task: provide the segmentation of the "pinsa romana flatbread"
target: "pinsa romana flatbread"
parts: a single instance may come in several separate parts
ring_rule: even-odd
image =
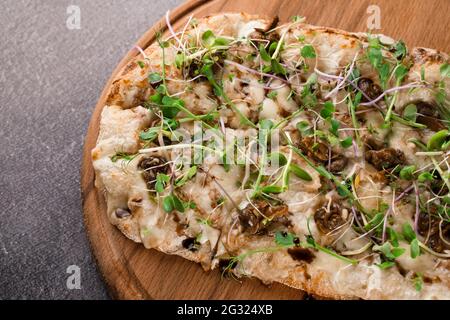
[[[284,25],[276,20],[235,13],[190,20],[182,29],[175,30],[169,25],[169,33],[144,50],[124,68],[112,85],[101,119],[99,137],[92,154],[97,187],[105,193],[108,218],[130,239],[169,254],[176,254],[201,264],[205,270],[221,267],[224,275],[256,277],[266,283],[279,282],[320,296],[341,299],[450,299],[450,132],[450,110],[449,106],[450,72],[448,55],[432,49],[416,48],[409,50],[404,43],[382,35],[370,35],[308,25],[299,16]]]

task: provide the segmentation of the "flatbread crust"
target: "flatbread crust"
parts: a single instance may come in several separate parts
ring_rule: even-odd
[[[156,116],[141,105],[155,92],[148,80],[149,72],[161,73],[162,50],[156,43],[145,49],[145,68],[138,66],[143,56],[138,56],[125,67],[114,81],[101,117],[100,131],[96,147],[91,151],[96,175],[96,187],[104,192],[109,220],[130,239],[168,254],[175,254],[202,264],[204,270],[219,267],[222,257],[241,254],[253,249],[273,246],[273,237],[245,234],[236,228],[236,209],[232,203],[225,203],[217,210],[213,202],[225,196],[222,187],[238,203],[246,202],[244,194],[234,181],[245,179],[242,167],[232,167],[229,173],[213,159],[206,161],[196,175],[181,188],[179,195],[182,200],[195,202],[196,208],[187,209],[185,213],[166,213],[161,206],[161,198],[150,197],[138,163],[146,156],[138,153],[143,144],[138,135],[156,120]],[[231,271],[237,276],[253,276],[267,283],[276,281],[320,296],[338,299],[450,299],[450,267],[448,259],[442,259],[425,252],[413,261],[406,253],[397,260],[398,267],[382,270],[375,265],[380,262],[380,256],[371,254],[354,266],[320,251],[314,251],[313,262],[297,261],[284,249],[273,252],[260,252],[240,261]],[[325,74],[337,75],[350,64],[362,46],[367,46],[368,36],[363,33],[351,33],[336,29],[312,26],[302,22],[278,26],[275,32],[286,41],[280,58],[285,61],[299,57],[299,47],[288,48],[290,44],[297,43],[300,35],[312,43],[318,56],[315,67],[306,72],[305,79],[298,79],[299,87],[316,68]],[[250,74],[233,65],[224,65],[226,72],[246,77],[251,89],[243,89],[236,81],[224,82],[224,89],[232,99],[244,101],[238,106],[247,117],[259,112],[259,119],[282,119],[284,114],[294,112],[299,106],[287,97],[291,93],[287,88],[273,89],[278,95],[273,99],[267,99],[264,89],[255,85],[260,76]],[[298,180],[291,179],[292,190],[281,193],[279,197],[288,204],[289,210],[295,217],[291,218],[295,234],[307,235],[306,219],[329,198],[317,197],[322,182],[318,173],[308,166],[301,157],[294,155],[292,160],[308,172],[313,181],[297,186]],[[197,37],[207,30],[223,37],[246,38],[257,29],[264,29],[271,25],[271,20],[241,13],[210,16],[197,21],[194,27],[187,28],[186,33]],[[431,83],[444,80],[448,94],[449,79],[441,79],[439,67],[449,60],[448,55],[432,49],[414,48],[410,53],[411,67],[405,78],[406,84],[420,80],[425,69],[425,80]],[[217,104],[211,87],[207,81],[194,82],[190,91],[184,92],[187,83],[179,81],[166,81],[170,93],[180,92],[188,110],[196,114],[205,114]],[[418,100],[432,102],[436,99],[429,90],[418,89],[414,92],[400,91],[394,111],[401,114],[405,106]],[[170,47],[165,49],[165,71],[167,79],[182,79],[182,72],[173,66],[177,53]],[[407,144],[404,136],[394,137],[389,141],[396,144],[410,163],[420,163],[411,146]],[[235,113],[229,110],[222,112],[227,129],[236,130],[242,127]],[[425,275],[427,280],[420,292],[412,284],[413,273]],[[377,173],[370,165],[360,177],[361,185],[370,182]],[[199,248],[195,251],[187,250],[183,242],[188,238],[198,238]],[[311,218],[310,225],[314,238],[326,242],[327,238],[322,236]],[[398,209],[400,217],[410,215],[411,206],[403,203]],[[131,215],[119,218],[116,214],[117,208],[128,208]],[[361,64],[361,73],[376,78],[365,64]],[[113,159],[118,153],[133,155],[132,159]],[[387,45],[395,42],[388,37],[379,35],[380,41]],[[295,122],[285,127],[288,132],[295,132]],[[166,150],[151,155],[168,158]],[[374,188],[381,192],[384,186],[377,182]],[[213,225],[202,223],[201,219],[212,219]],[[426,131],[424,137],[429,137],[433,133]],[[398,131],[405,129],[394,123]],[[180,225],[189,226],[180,231]],[[364,205],[372,205],[368,199]],[[278,87],[275,80],[271,86]],[[220,181],[220,187],[214,181]]]

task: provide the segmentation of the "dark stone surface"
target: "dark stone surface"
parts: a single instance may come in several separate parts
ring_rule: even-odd
[[[115,66],[140,36],[170,8],[180,4],[182,0],[62,0],[28,1],[7,0],[2,2],[0,13],[0,142],[1,158],[0,201],[2,208],[0,215],[0,299],[108,299],[108,294],[94,264],[83,225],[79,181],[80,164],[83,141],[91,114],[102,89]],[[66,9],[70,4],[79,5],[81,12],[81,30],[69,30],[66,26],[67,16]],[[78,265],[81,271],[81,290],[70,290],[66,288],[67,268],[71,265]]]

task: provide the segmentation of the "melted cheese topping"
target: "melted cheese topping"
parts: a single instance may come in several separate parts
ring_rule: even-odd
[[[366,37],[295,23],[275,29],[276,40],[258,40],[258,35],[269,25],[266,21],[238,14],[215,16],[198,21],[181,34],[183,46],[173,38],[164,49],[155,44],[146,49],[147,58],[142,69],[135,64],[114,83],[102,114],[97,145],[92,152],[97,187],[106,193],[109,220],[134,241],[143,242],[145,246],[200,262],[206,270],[218,266],[220,260],[236,257],[233,272],[237,275],[252,275],[266,282],[276,281],[326,296],[384,299],[450,298],[450,277],[448,263],[425,250],[418,258],[410,258],[410,245],[402,240],[398,246],[406,251],[395,260],[396,266],[382,270],[378,265],[387,259],[381,252],[370,248],[383,241],[373,228],[365,229],[377,212],[382,212],[387,226],[400,234],[405,223],[413,223],[415,210],[414,193],[408,193],[398,204],[394,199],[408,187],[408,182],[389,183],[389,175],[367,159],[368,148],[363,139],[376,138],[405,155],[403,163],[432,169],[431,157],[417,155],[419,148],[412,140],[428,141],[435,133],[427,129],[419,130],[394,120],[391,127],[384,126],[384,114],[372,106],[357,110],[359,115],[349,115],[348,97],[356,95],[351,86],[342,82],[351,67],[377,86],[381,86],[377,73],[364,56],[368,46]],[[181,185],[176,185],[188,172],[188,168],[176,164],[192,156],[174,142],[166,146],[163,137],[173,135],[173,130],[162,127],[160,105],[150,103],[148,98],[160,94],[182,101],[184,107],[174,118],[187,137],[196,136],[193,121],[210,114],[214,121],[203,121],[210,127],[216,127],[228,141],[247,141],[256,135],[260,121],[270,120],[286,133],[274,153],[283,153],[289,164],[271,171],[258,181],[262,155],[251,154],[251,145],[243,144],[234,151],[243,162],[224,166],[221,157],[211,154],[196,166],[196,172]],[[306,237],[313,237],[315,242],[341,256],[337,258],[322,250],[307,248],[314,255],[311,262],[297,260],[283,247],[275,248],[274,236],[280,232],[296,235],[304,245]],[[393,109],[400,116],[406,105],[418,101],[434,101],[433,91],[424,87],[410,92],[399,90]],[[346,181],[358,206],[339,195],[335,181],[324,178],[318,167],[328,172],[332,170],[331,160],[323,161],[336,153],[347,161],[332,174],[341,182]],[[162,157],[169,169],[153,176],[154,181],[146,181],[143,174],[155,169],[139,167],[147,157]],[[330,216],[336,203],[340,209],[337,218],[344,222],[325,234],[317,214],[321,210]],[[449,92],[449,80],[440,76],[438,63],[425,65],[427,83],[442,81],[445,92]],[[202,63],[209,59],[215,60],[214,79],[224,90],[220,95],[211,80],[202,75]],[[334,102],[334,118],[340,125],[333,135],[332,123],[322,115],[325,100]],[[287,210],[286,221],[265,214],[257,206],[260,199],[270,204],[263,210]],[[404,85],[419,82],[421,65],[414,64],[406,75]],[[182,212],[164,210],[173,195],[185,208]],[[142,138],[141,133],[160,126],[158,137],[149,142]],[[215,49],[204,36],[211,29],[214,39],[225,45],[225,49]],[[291,165],[299,166],[310,179],[301,178],[286,170]],[[165,78],[163,83],[150,85],[146,79],[153,72]],[[165,175],[170,176],[159,193],[154,190],[156,181]],[[418,275],[426,279],[421,292],[415,289],[413,283]],[[258,188],[269,185],[270,180],[280,191],[261,193]],[[259,48],[262,43],[271,56],[271,62],[264,58]],[[313,48],[315,57],[301,55],[307,45]],[[343,148],[341,140],[352,136],[353,146]],[[288,137],[303,155],[293,152],[286,142]],[[359,260],[357,265],[350,265],[343,256]],[[122,218],[117,215],[118,208],[131,213]],[[283,68],[285,75],[273,70],[277,63]],[[382,51],[386,59],[394,58],[384,47]],[[324,155],[316,154],[323,144],[327,147]],[[393,40],[382,37],[381,43],[389,44]],[[210,139],[204,138],[204,147],[209,148]],[[378,102],[385,111],[388,107],[382,100]],[[165,84],[167,91],[161,94],[161,84]],[[311,107],[305,99],[316,99]],[[259,231],[250,231],[257,223]],[[425,242],[424,236],[417,234],[418,239]],[[276,43],[271,50],[268,43]]]

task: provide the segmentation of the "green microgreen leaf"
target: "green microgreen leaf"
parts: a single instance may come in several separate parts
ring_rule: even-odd
[[[316,58],[316,54],[315,50],[313,46],[308,44],[308,45],[303,46],[301,50],[301,56],[305,58]]]
[[[269,45],[269,49],[268,52],[271,57],[274,53],[278,45],[278,42],[276,41],[274,42],[273,42]]]
[[[156,89],[156,92],[162,95],[165,95],[167,93],[167,89],[165,85],[163,84],[159,85]]]
[[[160,131],[160,128],[158,127],[152,127],[144,131],[142,131],[139,136],[140,139],[146,141],[152,141],[157,138],[158,135]]]
[[[447,205],[450,205],[450,196],[444,196],[442,199],[443,203]]]
[[[410,142],[414,144],[418,147],[423,151],[427,151],[427,146],[421,141],[415,138],[410,138],[412,139],[408,139],[408,142]]]
[[[368,231],[373,229],[381,224],[384,218],[384,213],[380,212],[379,212],[375,214],[375,215],[364,227],[365,230]]]
[[[368,57],[371,64],[374,68],[378,68],[378,67],[381,63],[383,59],[380,43],[378,38],[371,38],[369,40]]]
[[[349,189],[343,184],[336,186],[336,190],[339,196],[342,196],[340,197],[345,198],[352,194],[351,193]]]
[[[208,30],[204,32],[201,37],[202,40],[205,45],[210,46],[214,43],[214,37],[215,39],[214,33],[210,30]]]
[[[440,67],[440,73],[442,78],[449,77],[450,77],[450,66],[447,62],[443,64]]]
[[[434,179],[434,178],[432,174],[428,172],[425,172],[421,173],[418,177],[418,181],[422,183],[429,181],[435,180]]]
[[[291,163],[289,167],[290,172],[291,172],[296,176],[301,179],[307,181],[312,181],[312,178],[308,172],[301,168],[297,165],[293,163]]]
[[[335,111],[335,107],[334,104],[330,101],[326,101],[320,113],[321,116],[325,119],[327,119],[331,117]]]
[[[186,182],[195,176],[197,172],[197,166],[191,166],[187,172],[183,174],[183,176],[176,180],[175,185],[177,187],[183,186]]]
[[[140,139],[146,141],[153,141],[158,135],[161,129],[163,133],[166,133],[166,135],[170,135],[172,130],[176,130],[179,126],[179,122],[173,119],[164,118],[162,126],[160,124],[154,127],[149,128],[145,131],[141,131],[140,135]]]
[[[387,230],[389,237],[389,239],[394,248],[399,246],[399,236],[397,232],[393,229],[389,227],[388,226]]]
[[[155,187],[155,189],[157,193],[161,193],[164,191],[166,184],[170,181],[170,177],[167,175],[162,173],[158,173],[156,180]]]
[[[295,235],[291,233],[283,232],[279,231],[275,233],[275,243],[280,246],[286,247],[290,247],[295,245],[294,243]]]
[[[353,139],[351,136],[349,136],[344,139],[340,141],[341,146],[344,148],[348,148],[352,145]]]
[[[379,75],[380,81],[383,88],[385,88],[389,77],[390,72],[390,68],[389,64],[385,63],[383,63],[377,68]]]
[[[275,163],[280,166],[283,166],[287,164],[287,160],[286,156],[282,153],[278,152],[274,152],[269,155],[269,160],[272,165],[276,164]]]
[[[384,88],[386,88],[387,80],[389,77],[390,72],[390,68],[389,64],[384,62],[384,58],[382,52],[382,48],[379,39],[375,37],[369,39],[369,46],[367,55],[370,63],[373,67],[378,73],[381,85]]]
[[[308,108],[316,107],[317,103],[317,97],[315,91],[313,91],[312,87],[317,79],[317,76],[314,72],[308,79],[306,84],[302,91],[301,96],[303,105]]]
[[[428,150],[433,151],[435,150],[440,151],[443,147],[449,138],[450,136],[450,132],[447,130],[441,130],[433,135],[429,140],[427,144],[427,146]]]
[[[181,69],[184,64],[184,63],[186,59],[185,55],[184,53],[180,53],[175,56],[175,64],[178,69]]]
[[[117,153],[110,157],[111,161],[113,162],[117,162],[117,160],[121,159],[127,161],[131,161],[134,157],[134,155],[128,153],[122,152],[117,152]]]
[[[400,83],[408,73],[409,69],[405,66],[401,64],[395,69],[395,74],[396,80]]]
[[[413,165],[409,165],[402,168],[399,175],[401,179],[408,180],[413,180],[414,178],[414,173],[416,169],[417,168]]]
[[[420,77],[421,75],[421,81],[425,81],[425,67],[423,64],[421,67]]]
[[[163,80],[162,79],[162,78],[160,74],[155,72],[153,72],[148,75],[148,81],[152,84],[158,83]]]
[[[275,185],[270,185],[268,186],[264,186],[261,190],[262,193],[268,194],[272,193],[277,194],[282,193],[284,191],[283,187]]]
[[[173,205],[173,203],[172,196],[170,195],[166,197],[163,200],[162,206],[164,211],[168,213],[172,212],[174,208]]]
[[[416,273],[416,275],[413,279],[413,283],[416,290],[420,292],[422,290],[423,286],[423,277],[421,273]]]
[[[262,60],[266,62],[270,62],[271,61],[271,57],[270,56],[266,50],[264,45],[262,44],[260,44],[259,48],[259,52]]]
[[[361,77],[361,73],[359,69],[355,66],[351,72],[349,76],[349,81],[356,81]]]
[[[227,39],[222,37],[218,37],[214,39],[213,46],[227,46],[229,44],[230,40]]]
[[[383,270],[393,267],[395,264],[395,262],[391,261],[386,261],[380,264],[376,264],[376,266],[377,266],[382,270]]]
[[[197,207],[196,203],[192,201],[188,201],[190,202],[185,202],[184,205],[185,208],[196,209]]]
[[[138,66],[142,69],[146,68],[145,67],[145,63],[142,61],[137,61]]]
[[[313,248],[315,249],[323,252],[348,263],[354,265],[358,264],[358,260],[348,258],[344,256],[340,255],[333,250],[322,246],[317,243],[311,235],[307,235],[309,236],[306,236],[306,243],[301,245],[304,247],[309,248]]]
[[[177,196],[173,195],[172,194],[173,198],[174,207],[177,211],[182,212],[186,211],[185,210],[185,207],[183,203]]]
[[[354,108],[356,112],[356,107],[360,104],[362,97],[362,92],[360,91],[358,91],[353,102]]]
[[[312,126],[307,121],[303,120],[304,121],[299,121],[296,125],[296,127],[302,135],[303,136],[309,136],[313,134],[314,133],[313,130]]]
[[[271,66],[272,70],[275,74],[282,75],[286,75],[287,73],[285,69],[277,60],[273,59],[271,61]]]
[[[417,108],[415,104],[408,104],[405,108],[403,112],[403,115],[404,119],[405,119],[412,122],[416,122],[417,114]]]
[[[157,92],[156,94],[150,96],[149,98],[149,102],[156,104],[160,104],[162,103],[162,99],[163,95]]]
[[[333,118],[330,121],[331,126],[329,130],[334,136],[338,137],[338,130],[340,126],[340,122],[337,120]]]
[[[273,100],[277,97],[278,93],[278,92],[273,90],[271,91],[267,94],[267,97]]]
[[[259,123],[260,130],[261,129],[266,130],[270,130],[273,126],[274,124],[272,123],[274,122],[269,119],[262,119]]]
[[[318,173],[322,176],[330,180],[333,180],[333,175],[329,172],[326,169],[326,168],[321,165],[319,166],[313,166]]]
[[[436,101],[438,104],[443,105],[444,105],[447,98],[447,95],[445,89],[441,87],[439,87],[435,95]]]
[[[390,243],[386,241],[383,245],[379,246],[377,245],[372,248],[374,249],[372,250],[381,252],[387,259],[394,260],[399,257],[406,251],[404,248],[396,247],[392,247]]]
[[[416,238],[412,240],[410,244],[410,257],[414,259],[420,255],[420,249],[419,242],[417,238]]]
[[[170,194],[164,198],[163,203],[162,205],[164,210],[168,213],[172,212],[174,210],[178,211],[182,213],[185,211],[185,207],[182,201],[174,194]]]
[[[391,251],[393,257],[396,258],[402,255],[406,250],[403,248],[397,247],[393,247]]]
[[[406,241],[411,242],[415,239],[416,239],[416,234],[415,232],[409,223],[405,223],[402,228],[403,237],[404,237]]]
[[[407,49],[405,43],[401,40],[395,44],[394,50],[395,48],[394,56],[395,56],[397,60],[401,61],[402,60],[406,57],[407,53]]]
[[[161,108],[163,112],[164,117],[172,119],[176,117],[176,116],[180,110],[180,107],[184,109],[184,101],[178,98],[168,97],[170,96],[164,96],[162,99],[162,104],[163,106]]]

